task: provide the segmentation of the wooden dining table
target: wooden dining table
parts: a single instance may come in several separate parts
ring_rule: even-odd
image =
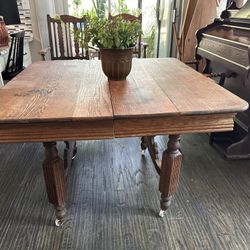
[[[186,133],[194,133],[224,131],[233,130],[235,113],[248,109],[248,103],[221,87],[211,80],[174,58],[164,58],[160,59],[133,59],[132,71],[125,81],[108,81],[102,71],[100,61],[95,60],[87,61],[50,61],[33,63],[0,90],[0,143],[40,142],[44,144],[45,156],[43,163],[43,171],[49,202],[55,206],[56,216],[56,225],[61,225],[66,215],[65,207],[67,192],[65,172],[76,152],[75,140],[97,140],[127,137],[141,137],[141,145],[142,151],[148,149],[160,178],[159,183],[159,190],[161,194],[160,209],[160,216],[164,215],[178,186],[182,156],[180,149],[180,135]],[[154,137],[157,135],[168,135],[169,139],[167,147],[160,159]],[[57,148],[57,141],[65,141],[65,146],[64,160],[59,156]]]

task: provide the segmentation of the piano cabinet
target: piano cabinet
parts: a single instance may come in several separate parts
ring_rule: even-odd
[[[196,59],[200,61],[205,59],[206,63],[203,72],[212,76],[221,76],[214,78],[215,81],[233,93],[244,99],[250,103],[250,13],[250,0],[248,0],[244,6],[240,9],[237,9],[235,4],[232,4],[227,10],[223,12],[221,18],[217,19],[206,27],[201,29],[197,33]],[[223,152],[226,157],[232,159],[237,159],[250,158],[250,109],[236,115],[234,131],[225,133],[212,133],[210,136],[210,143]]]
[[[210,144],[212,144],[228,158],[233,159],[245,159],[250,158],[250,109],[249,109],[241,113],[238,113],[235,118],[234,128],[235,129],[231,132],[210,133]],[[215,62],[211,62],[209,68],[213,72],[222,72],[231,77],[226,77],[224,81],[223,86],[224,87],[233,93],[239,96],[245,100],[250,103],[250,79],[241,75],[234,74],[226,68],[219,64]],[[218,84],[220,81],[220,77],[214,79]]]

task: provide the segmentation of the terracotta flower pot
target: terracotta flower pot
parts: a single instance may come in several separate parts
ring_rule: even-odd
[[[132,64],[132,62],[133,48],[121,49],[109,49],[101,48],[100,51],[102,67],[104,73],[108,78],[110,80],[123,80],[127,77],[131,70]]]

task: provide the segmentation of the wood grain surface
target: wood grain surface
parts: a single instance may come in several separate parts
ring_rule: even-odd
[[[233,161],[226,160],[212,147],[208,143],[209,138],[206,134],[200,135],[183,135],[181,149],[184,156],[181,171],[179,188],[168,211],[163,219],[158,217],[160,195],[158,191],[159,178],[154,168],[148,152],[141,158],[140,139],[138,138],[78,142],[78,152],[68,176],[69,198],[67,207],[68,213],[64,226],[60,228],[55,227],[51,219],[54,215],[53,205],[48,205],[41,166],[44,152],[42,145],[38,143],[24,144],[4,144],[0,145],[0,243],[0,250],[83,250],[180,250],[188,250],[192,249],[203,250],[217,249],[224,250],[248,250],[250,245],[250,164],[249,160]],[[156,137],[160,152],[166,148],[167,141],[165,137]],[[58,146],[61,156],[64,148],[64,143]]]
[[[207,1],[199,0],[190,0],[189,5],[187,11],[187,17],[184,23],[183,31],[181,35],[182,37],[183,50],[182,59],[183,62],[188,61],[193,61],[195,57],[196,36],[195,35],[196,31],[203,27],[204,27],[212,22],[216,16],[216,0]]]
[[[179,115],[203,114],[226,113],[242,111],[248,108],[248,103],[219,86],[213,81],[200,74],[178,60],[173,58],[166,58],[162,59],[146,59],[134,60],[132,72],[129,76],[127,81],[118,82],[110,81],[110,86],[114,115],[115,118],[140,117],[147,117]]]
[[[59,121],[85,120],[112,119],[113,115],[109,91],[108,81],[102,72],[99,64],[94,61],[48,61],[46,62],[38,62],[31,65],[3,88],[0,91],[0,103],[1,107],[0,114],[0,122],[14,122]]]
[[[109,91],[108,81],[102,72],[99,64],[92,61],[49,61],[35,63],[31,65],[3,88],[0,91],[0,142],[7,142],[51,141],[61,140],[84,139],[96,139],[113,138],[113,115]]]
[[[134,59],[132,71],[126,81],[112,81],[108,82],[101,69],[100,61],[56,61],[38,62],[31,65],[0,90],[0,142],[16,142],[49,141],[87,139],[98,139],[131,136],[177,133],[232,130],[234,113],[247,109],[248,103],[239,98],[174,58],[165,58],[163,59]]]

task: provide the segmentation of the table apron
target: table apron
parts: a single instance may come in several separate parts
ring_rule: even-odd
[[[88,121],[53,122],[33,123],[0,123],[0,143],[7,143],[30,142],[39,142],[58,141],[79,140],[83,140],[108,139],[113,138],[113,121],[111,118],[110,120]]]
[[[233,130],[234,124],[233,118],[236,114],[228,113],[226,114],[199,115],[164,117],[146,118],[131,118],[110,120],[94,121],[83,121],[36,123],[14,123],[12,124],[0,123],[0,143],[33,142],[59,141],[72,140],[87,140],[108,139],[126,137],[131,137],[142,136],[191,133],[206,132],[229,131]]]
[[[232,131],[234,126],[234,119],[235,113],[227,113],[225,114],[201,115],[179,116],[169,117],[147,118],[116,119],[114,122],[114,132],[116,138],[127,137],[141,136],[181,134],[188,133],[211,132],[228,131]]]

